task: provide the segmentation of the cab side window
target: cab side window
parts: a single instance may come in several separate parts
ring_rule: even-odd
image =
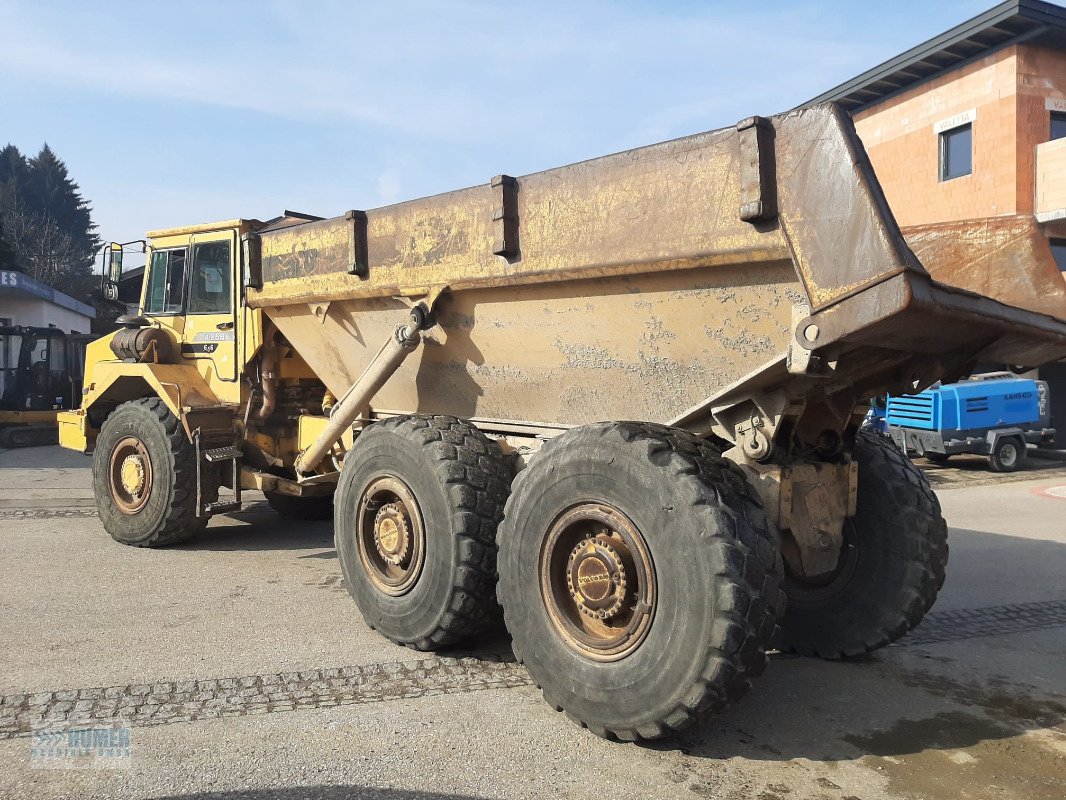
[[[231,254],[229,241],[220,241],[194,245],[192,268],[190,275],[190,283],[188,313],[228,313],[231,309]]]
[[[181,313],[185,282],[185,268],[187,256],[187,248],[173,248],[175,249],[153,250],[149,269],[148,282],[143,311],[147,314],[158,314]]]

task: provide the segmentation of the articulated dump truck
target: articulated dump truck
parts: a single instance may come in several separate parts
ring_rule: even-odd
[[[859,430],[870,396],[908,392],[965,375],[978,361],[1033,366],[1066,355],[1066,295],[1048,247],[1031,246],[1011,263],[1025,275],[993,298],[974,290],[975,272],[951,257],[953,229],[915,233],[939,266],[931,277],[895,223],[848,116],[825,105],[516,178],[501,174],[486,185],[327,219],[290,214],[269,222],[242,219],[151,232],[140,314],[120,319],[123,329],[90,345],[82,407],[61,416],[62,444],[93,455],[95,490],[102,525],[120,543],[167,546],[202,531],[211,515],[239,507],[242,489],[259,489],[281,515],[333,519],[342,576],[367,623],[394,641],[424,651],[470,640],[503,618],[515,651],[550,704],[599,735],[626,740],[661,737],[720,710],[745,693],[775,647],[831,659],[857,656],[895,641],[922,620],[943,583],[948,552],[945,521],[925,478],[888,440]]]

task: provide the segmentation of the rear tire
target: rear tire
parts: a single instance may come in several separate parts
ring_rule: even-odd
[[[423,651],[448,646],[482,631],[500,618],[496,599],[496,533],[509,488],[511,472],[497,444],[468,423],[449,416],[407,416],[374,423],[363,430],[345,459],[335,502],[335,533],[337,550],[346,585],[368,625],[395,642]]]
[[[1025,443],[1022,439],[1015,437],[1005,437],[997,440],[995,447],[989,457],[989,461],[992,471],[1000,473],[1007,473],[1016,471],[1021,468],[1025,461],[1027,453]]]
[[[785,591],[788,596],[787,610],[781,622],[781,649],[831,659],[860,656],[899,639],[916,626],[932,606],[944,581],[948,556],[947,527],[938,502],[921,470],[885,438],[862,431],[857,434],[854,456],[859,466],[856,516],[846,521],[840,565],[830,580],[814,585],[786,572]]]
[[[93,460],[94,493],[100,518],[106,530],[117,542],[138,547],[158,547],[185,541],[206,527],[208,517],[196,515],[196,453],[181,424],[160,398],[152,397],[123,403],[106,418],[97,437]],[[203,503],[217,500],[220,473],[217,468],[204,470]]]
[[[297,496],[276,492],[265,492],[265,498],[273,510],[282,516],[303,521],[320,521],[332,518],[334,511],[332,495],[318,496]]]
[[[686,432],[657,425],[621,422],[576,427],[547,443],[516,478],[500,532],[500,597],[514,649],[551,705],[600,736],[625,740],[653,739],[684,728],[743,696],[766,665],[765,652],[783,604],[776,539],[758,498],[741,472],[709,445]]]

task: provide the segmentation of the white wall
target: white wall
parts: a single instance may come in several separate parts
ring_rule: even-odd
[[[42,299],[27,297],[12,297],[7,295],[0,297],[0,318],[8,318],[12,320],[11,324],[16,325],[43,327],[53,326],[67,332],[89,333],[91,321],[89,317]]]

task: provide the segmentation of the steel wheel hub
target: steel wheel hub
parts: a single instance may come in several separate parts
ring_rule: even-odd
[[[144,486],[146,473],[143,459],[138,455],[128,455],[123,461],[120,470],[122,487],[129,495],[139,495]]]
[[[111,498],[116,508],[123,514],[134,515],[143,509],[151,495],[153,479],[152,464],[146,446],[136,436],[129,436],[122,439],[112,448],[109,458],[108,481]]]
[[[425,559],[425,533],[422,513],[411,489],[396,476],[383,475],[374,479],[362,490],[358,507],[356,532],[360,561],[364,571],[376,589],[389,596],[399,596],[411,591],[421,575]]]
[[[541,595],[551,623],[566,644],[581,655],[595,661],[616,661],[635,651],[646,638],[654,616],[657,596],[654,568],[649,550],[641,533],[625,514],[606,503],[586,502],[569,508],[556,519],[541,543],[540,570]]]
[[[397,566],[401,564],[407,556],[410,548],[410,531],[401,507],[393,502],[382,507],[376,515],[374,526],[374,541],[381,558],[390,564]]]
[[[569,558],[567,568],[570,593],[582,613],[592,618],[606,619],[615,615],[621,608],[625,597],[626,583],[625,568],[617,551],[606,542],[607,531],[603,531],[600,538],[585,539],[572,552]]]

